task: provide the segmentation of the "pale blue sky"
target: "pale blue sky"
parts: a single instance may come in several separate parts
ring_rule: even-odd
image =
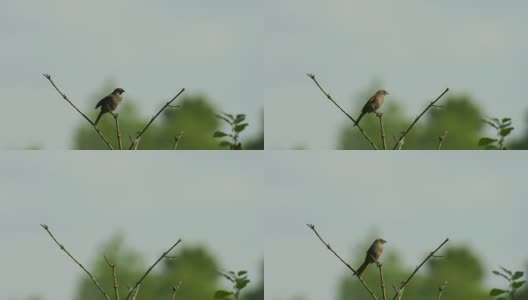
[[[358,245],[375,229],[390,243],[386,246],[402,253],[405,265],[415,266],[423,255],[447,236],[453,244],[463,243],[478,249],[488,272],[499,265],[514,268],[524,267],[528,262],[528,240],[517,238],[525,235],[527,204],[525,200],[525,173],[528,167],[524,152],[451,152],[432,155],[421,152],[394,153],[381,155],[373,152],[283,152],[271,151],[259,154],[223,152],[186,152],[176,156],[170,153],[117,155],[94,153],[49,152],[29,153],[6,152],[0,158],[0,202],[0,232],[3,248],[0,264],[6,272],[0,272],[0,282],[8,285],[0,287],[0,299],[18,299],[36,291],[49,299],[66,300],[73,290],[73,285],[82,273],[51,242],[38,224],[46,222],[81,261],[90,262],[98,246],[117,230],[124,230],[128,244],[153,260],[173,239],[181,237],[188,243],[203,242],[215,249],[226,267],[240,268],[247,267],[255,274],[260,258],[265,254],[266,300],[290,300],[295,295],[305,295],[308,300],[333,299],[337,281],[346,271],[305,226],[306,222],[316,224],[321,233],[347,260],[355,258]],[[242,230],[243,242],[232,236],[233,230]],[[157,234],[161,228],[172,228],[165,234]],[[515,240],[517,247],[508,247]]]

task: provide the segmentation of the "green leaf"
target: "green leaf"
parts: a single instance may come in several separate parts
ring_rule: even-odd
[[[485,146],[489,144],[497,141],[497,139],[487,138],[489,137],[484,137],[480,139],[478,145],[481,146]]]
[[[215,292],[214,297],[216,299],[223,299],[228,296],[232,295],[234,293],[227,291],[223,290],[219,290]]]
[[[512,287],[516,289],[520,288],[526,281],[517,281],[512,283]]]
[[[236,284],[236,288],[238,289],[241,289],[245,287],[250,281],[251,280],[245,279],[241,279],[243,280],[237,280]]]
[[[223,142],[219,143],[219,146],[222,147],[231,147],[232,145],[232,143],[227,141],[221,141]]]
[[[234,121],[234,119],[235,119],[233,115],[225,113],[222,113],[232,121]]]
[[[236,131],[237,133],[243,131],[248,125],[247,123],[243,123],[243,124],[236,125],[234,129],[235,129],[235,133]]]
[[[245,120],[246,116],[245,114],[239,114],[237,115],[236,115],[234,123],[237,124],[238,124],[243,121]]]
[[[515,128],[511,127],[507,127],[509,128],[505,128],[500,131],[500,135],[504,137],[510,134],[513,129]]]
[[[500,120],[497,118],[493,118],[491,119],[495,124],[500,125]]]
[[[517,273],[516,271],[512,277],[512,280],[516,280],[522,277],[524,274],[523,272],[517,271]]]
[[[247,273],[247,271],[239,271],[237,275],[240,276],[241,276]]]
[[[497,289],[495,288],[491,290],[489,295],[492,296],[497,296],[508,292],[508,291],[500,289]]]
[[[502,121],[502,123],[511,122],[511,118],[503,118]]]
[[[221,137],[223,137],[229,135],[225,133],[220,131],[216,131],[213,136],[214,137],[216,138]]]

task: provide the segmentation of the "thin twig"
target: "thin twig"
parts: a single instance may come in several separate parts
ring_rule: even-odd
[[[173,150],[177,150],[178,145],[182,138],[183,134],[183,130],[182,130],[179,135],[175,136],[174,139],[174,143]]]
[[[381,138],[383,147],[383,150],[387,150],[386,141],[384,129],[382,118],[383,114],[382,113],[378,113],[376,114],[379,119],[380,123]]]
[[[147,276],[154,267],[175,247],[181,242],[181,239],[180,239],[175,243],[157,259],[155,262],[143,275],[136,283],[133,288],[128,294],[125,299],[126,300],[128,300],[131,295],[131,293],[134,289],[138,288],[141,283]]]
[[[112,300],[109,296],[90,272],[69,253],[63,245],[58,242],[58,241],[51,232],[46,224],[41,224],[42,228],[47,231],[50,236],[59,247],[62,250],[86,273],[92,281],[105,297],[108,300]]]
[[[438,294],[438,300],[441,300],[442,293],[445,288],[447,285],[447,281],[446,281],[439,287]]]
[[[417,117],[407,129],[400,137],[398,141],[395,144],[393,148],[394,151],[398,146],[399,142],[407,135],[412,128],[418,121],[430,108],[434,106],[436,102],[440,100],[443,96],[445,94],[449,91],[449,88],[445,88],[447,89],[439,96],[427,106],[423,112]]]
[[[440,245],[423,260],[415,269],[412,273],[400,286],[399,290],[403,289],[409,282],[412,278],[417,272],[430,258],[434,256],[437,251],[449,241],[449,238],[446,238]],[[394,299],[396,299],[398,294],[397,292],[393,298]]]
[[[140,284],[138,285],[137,286],[137,287],[131,290],[130,289],[129,295],[130,293],[130,292],[134,292],[134,294],[131,299],[132,300],[136,300],[136,298],[140,288]],[[127,297],[128,299],[128,296]]]
[[[120,130],[118,119],[119,114],[117,113],[112,113],[113,117],[114,116],[116,127],[117,138],[119,150],[122,150],[121,131]]]
[[[307,225],[316,235],[323,244],[344,264],[355,274],[356,270],[353,268],[347,263],[333,250],[329,244],[325,242],[316,230],[314,225],[312,224],[307,224]],[[377,300],[377,298],[373,292],[367,285],[362,278],[358,275],[357,277],[364,286],[368,291],[372,297],[372,298]]]
[[[443,142],[445,139],[448,132],[448,130],[446,129],[443,135],[439,136],[439,139],[438,150],[442,150],[441,149]]]
[[[116,269],[116,265],[111,263],[107,258],[105,255],[104,258],[107,263],[112,270],[113,278],[113,284],[114,288],[115,300],[119,300],[118,282],[117,280]]]
[[[89,122],[101,138],[106,144],[110,150],[114,149],[112,146],[102,133],[89,118],[76,107],[68,98],[64,93],[60,91],[51,78],[51,75],[47,74],[43,74],[44,77],[48,79],[53,86],[62,97],[65,100],[79,113]]]
[[[175,300],[176,298],[176,292],[180,287],[182,283],[182,282],[181,280],[175,288],[173,285],[172,289],[173,293],[172,294],[172,300]]]
[[[336,103],[333,99],[321,86],[316,79],[314,74],[307,74],[308,77],[312,79],[325,96],[335,105],[352,121],[353,121],[360,131],[365,137],[371,145],[375,150],[378,150],[377,146],[376,146],[366,133],[359,125],[355,119]]]
[[[384,280],[382,269],[382,264],[378,262],[377,264],[378,266],[380,277],[380,282],[383,298],[383,300],[387,300],[386,291]]]
[[[137,135],[135,139],[137,142],[137,144],[139,144],[139,140],[144,133],[154,121],[161,113],[163,111],[168,107],[170,106],[172,102],[182,94],[185,90],[185,88],[182,88],[180,92],[164,105],[152,118],[147,124]],[[133,149],[134,147],[134,143],[131,143],[130,147],[129,145],[129,150]],[[137,150],[137,145],[135,147]]]

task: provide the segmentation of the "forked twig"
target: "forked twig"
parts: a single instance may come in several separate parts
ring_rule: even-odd
[[[447,281],[446,281],[439,287],[438,292],[438,300],[441,300],[442,293],[445,288],[447,285]]]
[[[115,150],[112,146],[102,133],[89,118],[76,107],[63,92],[60,91],[51,78],[51,75],[47,74],[43,74],[44,77],[49,80],[49,81],[57,91],[62,97],[65,100],[80,114],[86,119],[98,134],[108,147],[111,150]]]
[[[311,78],[318,87],[327,98],[337,107],[352,121],[353,121],[360,131],[365,137],[373,148],[378,151],[377,147],[366,133],[359,125],[355,119],[336,103],[333,99],[321,86],[316,79],[314,74],[307,74],[308,77]]]
[[[435,103],[441,99],[449,90],[449,88],[445,88],[447,89],[439,96],[426,107],[422,112],[411,124],[407,129],[400,137],[396,142],[393,148],[394,151],[398,146],[401,140],[405,139],[404,138],[418,121],[431,107],[435,106]]]
[[[401,290],[407,285],[412,278],[417,272],[429,259],[435,255],[435,253],[449,241],[449,238],[446,238],[440,245],[423,260],[415,269],[408,278],[404,281],[403,281],[398,290],[393,298],[393,299],[397,299],[398,293]]]
[[[136,136],[136,137],[129,147],[129,150],[132,150],[133,148],[137,149],[138,144],[141,137],[149,127],[154,121],[166,108],[170,106],[172,102],[178,98],[185,90],[185,88],[182,88],[179,93],[166,103],[151,119],[146,125]]]
[[[119,297],[118,284],[116,270],[116,265],[111,263],[107,258],[105,255],[104,258],[107,263],[112,270],[113,281],[113,285],[114,289],[115,300],[119,300],[120,299]]]
[[[447,129],[446,129],[443,135],[439,136],[438,141],[439,139],[438,150],[441,150],[442,146],[443,143],[447,135],[448,131]]]
[[[157,259],[154,263],[143,275],[136,283],[133,288],[129,292],[124,300],[128,300],[132,293],[136,288],[139,289],[139,287],[142,282],[147,276],[154,267],[175,247],[181,242],[181,239],[180,239],[175,243]]]
[[[319,239],[327,248],[329,250],[344,264],[355,274],[356,270],[353,268],[347,263],[333,250],[329,244],[325,242],[316,230],[314,225],[312,224],[307,224],[307,225],[316,235]],[[373,292],[367,285],[363,279],[358,275],[357,277],[363,285],[368,291],[369,292],[373,299],[377,300],[377,298]]]

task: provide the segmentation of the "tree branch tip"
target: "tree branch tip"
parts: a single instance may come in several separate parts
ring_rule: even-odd
[[[48,230],[49,226],[48,228],[48,225],[44,224],[40,224],[40,226],[46,230]]]
[[[307,76],[312,79],[315,79],[315,75],[311,73],[308,73]]]

